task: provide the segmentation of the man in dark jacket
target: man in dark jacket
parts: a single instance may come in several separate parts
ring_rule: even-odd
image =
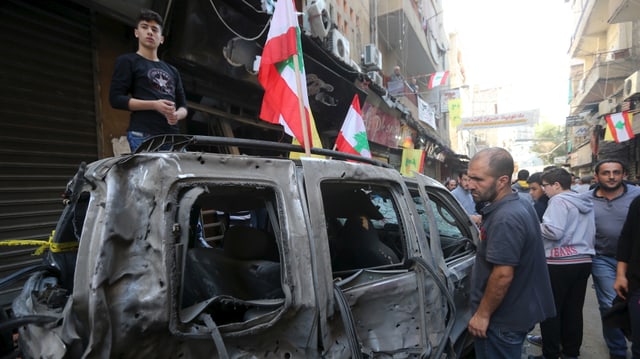
[[[627,300],[631,327],[632,355],[633,358],[640,358],[640,220],[640,195],[631,202],[627,216],[618,242],[617,255],[617,272],[614,287],[618,295],[622,298]]]

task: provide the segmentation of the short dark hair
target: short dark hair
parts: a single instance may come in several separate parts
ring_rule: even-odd
[[[560,184],[562,188],[566,190],[571,188],[572,178],[569,172],[562,168],[554,168],[543,172],[542,175],[542,179],[546,181],[550,184],[557,182]]]
[[[532,183],[536,183],[540,185],[542,184],[542,172],[535,172],[528,177],[527,182],[527,183],[531,184]]]
[[[489,157],[489,167],[491,175],[496,178],[503,176],[508,176],[510,179],[513,174],[514,168],[514,164],[513,159],[509,152],[503,148],[497,147],[491,147],[482,150],[478,152],[474,158],[479,155]]]
[[[157,23],[162,29],[163,25],[163,18],[157,13],[151,10],[147,9],[142,9],[139,14],[137,18],[136,25],[140,23],[142,21],[153,21]]]
[[[525,169],[523,169],[519,171],[517,175],[517,180],[527,180],[529,176],[529,171]]]
[[[612,159],[606,159],[600,161],[596,163],[594,170],[594,173],[599,174],[599,170],[601,166],[602,165],[608,163],[616,163],[621,165],[622,169],[625,174],[627,173],[627,169],[626,164],[621,161],[622,160]]]

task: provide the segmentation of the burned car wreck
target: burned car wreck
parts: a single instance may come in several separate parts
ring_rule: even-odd
[[[13,306],[14,319],[24,318],[18,330],[19,349],[24,358],[118,357],[123,358],[245,358],[253,357],[276,358],[344,358],[459,357],[472,341],[467,334],[469,276],[474,259],[477,231],[458,203],[442,185],[422,174],[410,179],[378,162],[320,149],[313,152],[333,159],[310,158],[288,159],[288,151],[301,150],[296,146],[237,139],[196,136],[159,136],[147,142],[134,154],[100,160],[81,167],[69,185],[69,201],[56,228],[53,243],[78,243],[77,251],[46,254],[46,269],[31,275]],[[284,152],[282,157],[219,154],[209,151],[220,146],[257,147]]]

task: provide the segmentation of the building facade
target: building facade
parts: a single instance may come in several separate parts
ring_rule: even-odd
[[[278,141],[286,140],[281,127],[263,121],[258,118],[263,91],[257,80],[255,61],[262,51],[274,2],[266,0],[193,0],[181,2],[166,0],[144,0],[133,2],[110,0],[72,1],[7,0],[0,4],[0,28],[7,50],[1,60],[0,88],[3,92],[0,128],[0,161],[2,168],[0,191],[0,240],[47,240],[63,208],[60,196],[81,162],[88,162],[113,155],[113,143],[126,133],[130,113],[110,108],[108,90],[116,56],[137,50],[137,42],[133,35],[135,19],[141,8],[150,8],[165,17],[165,42],[159,51],[160,57],[180,70],[188,101],[189,117],[181,123],[183,133],[262,139]],[[447,43],[441,23],[439,1],[389,0],[295,0],[296,8],[301,10],[302,42],[310,104],[324,148],[332,147],[354,94],[360,97],[372,151],[376,158],[400,167],[403,140],[410,137],[415,147],[426,150],[425,173],[435,178],[445,177],[460,164],[458,156],[450,149],[446,119],[435,110],[435,128],[420,121],[417,107],[418,97],[437,105],[436,91],[427,90],[425,80],[430,73],[446,70]],[[0,246],[0,276],[39,262],[32,254],[34,247],[10,247]],[[395,65],[400,65],[405,79],[416,78],[421,90],[391,95],[387,85]],[[15,286],[0,292],[0,304],[5,305],[17,290]],[[243,149],[230,148],[230,152],[241,153]]]
[[[610,140],[606,137],[607,127],[606,115],[628,111],[635,117],[633,123],[633,133],[640,133],[640,117],[636,116],[640,94],[638,71],[640,67],[640,5],[633,1],[625,0],[598,1],[594,0],[574,0],[571,4],[573,17],[573,32],[569,52],[572,62],[570,73],[570,112],[566,122],[566,128],[570,168],[575,175],[592,174],[594,163],[603,159],[617,159],[629,164],[630,179],[635,180],[640,171],[640,150],[638,138],[619,143]]]

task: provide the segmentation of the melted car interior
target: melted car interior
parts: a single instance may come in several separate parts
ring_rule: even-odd
[[[332,268],[335,276],[341,276],[361,269],[374,268],[389,268],[394,267],[403,262],[405,250],[403,228],[398,215],[395,201],[389,188],[379,185],[374,185],[354,183],[342,183],[325,182],[321,187],[331,258]]]
[[[283,305],[284,297],[281,282],[281,273],[277,234],[278,222],[274,190],[263,186],[239,185],[228,185],[224,186],[209,186],[199,197],[191,209],[189,237],[184,263],[181,304],[181,321],[187,322],[203,313],[209,314],[218,325],[247,321],[264,314],[273,312]]]

